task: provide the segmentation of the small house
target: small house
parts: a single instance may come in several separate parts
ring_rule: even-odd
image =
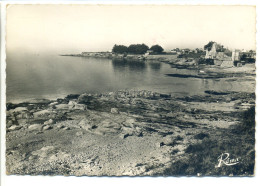
[[[230,67],[234,66],[234,64],[232,58],[225,53],[226,49],[221,45],[220,45],[215,42],[211,42],[211,45],[208,45],[206,49],[205,48],[206,52],[205,59],[210,59],[214,61],[214,65],[226,67]]]
[[[147,50],[147,52],[143,55],[147,56],[153,53],[153,50]]]

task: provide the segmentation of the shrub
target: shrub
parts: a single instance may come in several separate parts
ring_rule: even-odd
[[[149,49],[151,50],[155,53],[162,53],[164,49],[159,45],[154,45]]]
[[[145,54],[149,48],[147,45],[143,44],[133,44],[129,46],[127,51],[129,52],[127,53],[136,54]]]
[[[112,52],[116,53],[121,54],[127,53],[128,49],[127,46],[121,45],[114,45],[113,50],[112,48]]]

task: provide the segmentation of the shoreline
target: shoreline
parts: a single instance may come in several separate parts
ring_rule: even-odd
[[[174,62],[178,55],[174,54],[161,54],[153,55],[135,54],[126,54],[128,55],[120,54],[113,54],[109,52],[83,52],[80,54],[63,54],[59,56],[63,56],[80,57],[87,57],[100,58],[113,59],[118,60],[141,61],[152,60],[150,61],[156,60],[162,62]]]
[[[132,61],[142,62],[151,61],[155,61],[162,62],[168,64],[173,68],[182,69],[199,69],[197,70],[204,69],[211,69],[213,72],[212,67],[213,67],[217,69],[243,69],[244,66],[249,64],[250,65],[254,65],[255,67],[255,63],[252,63],[244,64],[241,66],[237,67],[233,65],[234,66],[228,66],[220,64],[209,64],[208,65],[206,61],[202,62],[199,62],[202,55],[196,54],[198,55],[188,55],[185,57],[181,57],[179,58],[177,54],[165,54],[147,55],[129,54],[125,56],[122,54],[113,54],[109,52],[86,52],[86,54],[82,53],[83,54],[69,54],[59,55],[62,56],[83,57],[98,58],[102,58],[116,60],[131,62]]]
[[[194,70],[195,70],[199,71],[197,75],[185,74],[175,74],[173,73],[165,74],[165,76],[181,78],[187,78],[208,79],[219,79],[217,80],[223,79],[230,82],[235,81],[255,81],[256,73],[255,64],[247,64],[241,67],[222,67],[214,65],[204,65],[194,66],[192,63],[189,68],[187,68],[187,64],[184,64],[187,62],[179,62],[172,64],[174,63],[162,62],[170,65],[170,68]],[[30,101],[39,99],[39,100],[43,99],[50,100],[55,100],[59,98],[64,98],[68,95],[63,95],[62,97],[57,95],[58,96],[53,96],[50,98],[46,97],[42,98],[18,98],[11,100],[7,101],[7,103],[20,104],[18,103],[27,102],[25,101],[30,102]],[[105,92],[102,93],[108,93],[109,91]],[[245,90],[243,91],[247,91],[249,90]],[[170,92],[167,93],[171,94]]]

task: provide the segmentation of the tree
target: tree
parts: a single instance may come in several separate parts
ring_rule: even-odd
[[[206,50],[210,51],[212,47],[215,42],[214,41],[210,41],[209,43],[204,46],[204,50]]]
[[[122,54],[127,53],[128,49],[127,46],[121,45],[114,45],[113,50],[112,48],[112,52]]]
[[[131,44],[128,48],[128,53],[135,54],[145,54],[149,48],[147,45],[143,44]]]
[[[156,53],[162,53],[164,49],[159,45],[154,45],[149,49]]]

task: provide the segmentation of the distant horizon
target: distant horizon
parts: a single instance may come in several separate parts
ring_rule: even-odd
[[[79,54],[83,52],[94,52],[92,53],[99,52],[111,52],[114,45],[110,48],[112,49],[105,50],[99,50],[95,51],[91,50],[88,51],[88,50],[79,51],[78,53],[69,52],[65,53],[52,53],[54,56],[54,54],[58,55],[71,54]],[[186,49],[195,50],[196,48],[204,50],[204,44],[202,47],[198,47],[192,48],[184,47],[182,48],[177,46],[173,48],[167,49],[166,49],[162,46],[164,48],[164,52],[170,52],[172,50],[177,48],[182,49]],[[247,50],[243,48],[242,49],[240,48],[231,48],[224,46],[226,48],[232,51],[233,50],[244,50],[248,51],[252,50],[256,52],[256,49],[247,49]],[[42,53],[32,52],[27,51],[24,53],[30,54],[28,53],[40,54]],[[7,53],[11,53],[16,51],[7,51]],[[134,43],[137,44],[146,44],[144,43]],[[215,43],[222,44],[218,42],[217,42]],[[148,46],[149,48],[152,46]],[[207,44],[206,42],[205,46]],[[117,45],[119,45],[118,43]],[[159,43],[158,45],[160,45]],[[128,46],[127,44],[126,46]]]
[[[230,49],[235,49],[256,50],[256,10],[254,6],[201,6],[147,5],[8,5],[7,11],[6,32],[6,47],[7,53],[63,54],[68,53],[94,52],[111,51],[114,44],[125,45],[144,43],[150,47],[155,44],[159,44],[167,51],[177,48],[191,48],[189,49],[202,48],[210,41],[214,41],[221,44]]]

